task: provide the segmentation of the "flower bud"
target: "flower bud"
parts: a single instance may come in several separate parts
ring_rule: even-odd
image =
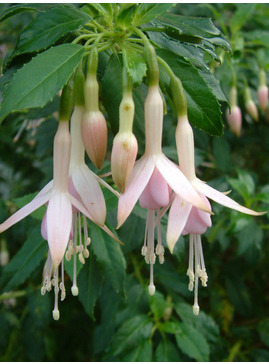
[[[231,131],[238,137],[240,137],[241,132],[242,120],[242,116],[240,108],[236,105],[231,107],[231,113],[229,113],[229,109],[227,109],[226,114],[227,121]]]
[[[258,102],[260,110],[264,113],[266,111],[268,102],[268,87],[265,85],[260,85],[257,92]]]
[[[258,111],[256,106],[253,100],[252,99],[248,100],[245,104],[245,106],[247,111],[250,115],[255,121],[258,121]]]
[[[106,121],[102,113],[98,110],[94,111],[89,111],[84,112],[82,119],[81,127],[81,131],[82,139],[84,146],[89,157],[94,164],[98,169],[101,169],[106,154],[107,146],[107,128]]]
[[[118,187],[121,193],[124,193],[125,187],[133,168],[136,159],[138,148],[137,140],[133,133],[129,132],[125,132],[119,133],[114,138],[112,151],[111,158],[111,166],[112,176],[115,183]]]

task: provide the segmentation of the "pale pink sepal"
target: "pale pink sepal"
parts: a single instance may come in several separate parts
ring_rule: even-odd
[[[0,233],[6,230],[10,227],[12,226],[39,208],[46,203],[49,199],[51,195],[50,191],[38,197],[36,197],[30,202],[16,212],[0,225]]]
[[[51,255],[54,266],[54,268],[58,267],[62,260],[68,243],[72,226],[72,206],[69,194],[64,192],[54,191],[49,201],[47,209],[47,230],[48,242]]]
[[[50,182],[45,185],[42,189],[35,197],[35,199],[40,197],[49,192],[52,191],[53,185],[53,180],[50,181]]]
[[[42,238],[46,241],[48,241],[47,230],[47,211],[46,211],[42,220],[41,225],[41,234]]]
[[[139,198],[139,201],[142,208],[145,208],[155,210],[165,207],[169,204],[170,196],[170,191],[169,186],[166,181],[157,169],[155,168],[149,181],[144,190]]]
[[[73,170],[72,179],[74,186],[82,201],[90,213],[94,220],[93,221],[100,225],[104,224],[106,216],[106,207],[104,197],[101,188],[94,175],[85,164],[82,164]]]
[[[192,205],[181,199],[179,196],[175,195],[175,197],[172,203],[169,213],[166,238],[167,244],[169,249],[172,254],[177,241],[183,230],[191,210]]]
[[[263,212],[257,212],[255,211],[242,206],[223,193],[216,190],[205,183],[198,179],[192,182],[192,183],[196,189],[210,199],[222,205],[246,214],[257,216],[262,215],[265,213]]]
[[[162,154],[157,160],[156,166],[159,171],[175,193],[185,200],[187,202],[209,213],[207,206],[196,190],[194,189],[192,185],[180,170],[178,166],[169,160],[166,156]]]
[[[120,195],[118,206],[118,224],[117,229],[121,226],[130,214],[138,199],[145,188],[153,172],[155,165],[154,158],[145,155],[137,161],[130,176],[128,183],[125,190],[124,194]]]

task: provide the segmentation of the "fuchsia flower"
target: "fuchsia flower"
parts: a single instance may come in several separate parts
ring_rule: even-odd
[[[163,101],[159,91],[158,85],[149,86],[148,94],[145,103],[145,123],[146,145],[145,153],[136,163],[128,181],[124,194],[120,195],[118,207],[118,228],[122,225],[131,212],[138,199],[140,199],[141,206],[148,209],[146,225],[145,242],[142,252],[147,262],[151,265],[150,269],[151,275],[149,289],[149,293],[153,294],[155,290],[153,282],[153,267],[156,257],[154,251],[154,241],[155,213],[157,210],[157,219],[158,241],[155,253],[161,257],[159,262],[163,262],[163,249],[160,239],[160,213],[159,208],[168,206],[170,199],[170,192],[172,190],[185,201],[203,210],[208,211],[208,208],[204,201],[195,190],[187,179],[175,164],[168,159],[162,152],[161,144],[162,140],[163,112]]]
[[[228,108],[227,111],[226,115],[228,123],[231,131],[238,137],[240,137],[242,124],[242,116],[240,108],[236,105],[231,108],[231,112],[230,114]]]
[[[179,196],[174,196],[169,213],[166,239],[169,249],[172,253],[175,245],[180,235],[190,234],[190,246],[189,267],[187,273],[190,279],[189,288],[191,290],[195,289],[195,294],[193,310],[194,314],[198,315],[199,311],[198,300],[198,281],[200,277],[203,286],[206,286],[207,278],[201,241],[201,236],[211,224],[211,218],[208,212],[202,211],[198,208],[185,201]],[[257,216],[264,214],[252,210],[242,206],[224,194],[216,190],[200,180],[195,176],[194,151],[194,142],[192,129],[188,121],[187,115],[178,118],[178,123],[176,131],[176,140],[180,169],[188,179],[199,194],[200,198],[203,199],[209,212],[211,211],[210,203],[208,202],[207,197],[222,205],[246,214]]]

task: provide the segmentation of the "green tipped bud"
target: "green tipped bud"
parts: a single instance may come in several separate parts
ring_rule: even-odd
[[[159,68],[156,54],[155,50],[153,46],[149,44],[146,44],[144,50],[144,54],[145,58],[148,68],[147,75],[148,81],[148,85],[151,86],[158,85],[159,81]]]
[[[73,96],[74,82],[72,77],[67,84],[63,88],[60,100],[60,106],[59,121],[69,121],[70,116],[73,108]]]
[[[183,86],[179,78],[175,77],[173,77],[170,82],[170,86],[171,88],[173,101],[176,108],[177,115],[178,117],[187,115],[187,101],[184,90]]]

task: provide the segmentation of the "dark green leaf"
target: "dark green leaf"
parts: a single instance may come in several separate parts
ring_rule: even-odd
[[[185,354],[194,359],[198,361],[209,361],[209,346],[207,342],[197,329],[196,330],[193,326],[186,323],[180,323],[179,325],[181,329],[181,333],[176,334],[176,338],[177,344],[181,351]]]
[[[183,60],[175,58],[173,53],[159,49],[158,55],[162,57],[170,66],[177,77],[179,77],[182,82],[187,97],[188,107],[188,114],[190,122],[195,126],[211,134],[221,136],[223,129],[220,106],[215,94],[198,72],[193,66]],[[163,79],[164,84],[168,81]],[[169,85],[166,85],[166,86],[169,91]]]
[[[179,353],[177,349],[174,345],[169,339],[165,338],[159,343],[159,344],[156,350],[156,361],[159,362],[180,362],[181,360]]]
[[[30,4],[20,4],[18,5],[13,5],[8,7],[8,8],[1,12],[0,17],[0,23],[8,18],[20,13],[28,11],[35,11],[37,10],[35,6],[33,6]]]
[[[74,31],[90,20],[90,17],[85,13],[79,10],[74,7],[70,8],[69,7],[65,8],[59,7],[61,8],[53,8],[48,10],[47,12],[41,13],[28,25],[22,33],[19,38],[15,48],[8,62],[18,55],[25,53],[37,52],[47,48],[68,33]]]
[[[260,335],[261,339],[268,348],[269,346],[269,319],[267,318],[266,318],[259,323],[258,327],[258,331]]]
[[[92,224],[91,228],[92,248],[94,253],[101,268],[102,273],[106,279],[110,281],[115,291],[123,295],[124,295],[125,291],[125,280],[126,272],[125,274],[126,263],[120,245],[98,227]]]
[[[223,138],[219,138],[215,137],[213,140],[213,155],[215,159],[215,163],[218,168],[223,171],[226,172],[230,171],[231,167],[230,150],[230,146],[228,142]]]
[[[248,225],[243,229],[241,231],[239,235],[239,241],[238,254],[241,255],[245,253],[249,248],[253,248],[253,247],[257,250],[261,251],[261,245],[263,238],[263,231],[259,225],[252,219],[251,218]]]
[[[127,362],[151,362],[152,360],[152,345],[150,341],[151,340],[145,340],[145,341],[135,347],[135,349],[130,352],[126,355],[124,356],[122,361]]]
[[[245,284],[241,278],[239,277],[234,277],[231,279],[226,279],[226,285],[229,298],[233,305],[235,306],[237,313],[243,316],[247,316],[251,314],[252,310],[252,306],[250,296],[247,288]]]
[[[142,3],[138,8],[134,16],[133,20],[133,24],[134,26],[138,26],[144,23],[146,23],[168,11],[172,6],[175,6],[172,4],[163,3],[157,4],[150,4]]]
[[[180,322],[175,322],[170,321],[162,323],[161,323],[159,327],[160,331],[165,333],[174,334],[181,333],[181,331]]]
[[[0,112],[0,122],[11,112],[24,110],[29,108],[42,107],[46,105],[66,83],[81,60],[84,50],[83,46],[72,44],[66,44],[55,47],[53,47],[33,58],[30,62],[25,65],[15,74],[8,87]]]
[[[101,289],[102,285],[103,278],[100,271],[95,257],[91,251],[89,259],[87,259],[85,264],[81,270],[78,276],[79,298],[85,310],[93,320],[94,318],[94,308]]]
[[[159,320],[163,317],[165,308],[165,299],[163,295],[161,293],[157,292],[152,296],[150,296],[150,307],[155,319],[158,320]]]
[[[146,75],[146,71],[147,67],[145,62],[142,56],[138,53],[129,47],[124,46],[122,52],[123,50],[123,57],[124,63],[127,69],[128,74],[132,81],[134,85],[135,86],[139,85],[142,81],[143,77]]]
[[[109,60],[107,65],[103,79],[102,86],[102,97],[103,103],[108,114],[109,120],[113,132],[115,135],[118,131],[119,121],[119,106],[121,101],[122,95],[122,67],[119,59],[114,55],[112,55]],[[143,90],[142,85],[138,89],[134,90],[133,95],[135,105],[134,128],[134,132],[138,140],[144,140],[144,96],[142,93]]]
[[[41,236],[40,231],[40,226],[38,226],[30,233],[26,241],[22,247],[16,255],[12,259],[8,265],[4,267],[2,276],[0,282],[1,292],[7,292],[14,289],[24,282],[30,275],[38,266],[43,259],[45,255],[48,250],[48,247]],[[40,280],[42,279],[40,276]]]
[[[92,7],[97,13],[99,13],[98,15],[102,17],[105,21],[109,23],[112,18],[112,11],[111,4],[106,3],[100,4],[102,3],[91,3],[86,5],[90,8]]]
[[[150,319],[145,315],[137,315],[124,322],[122,326],[118,330],[113,338],[112,344],[111,345],[111,349],[114,355],[118,355],[122,353],[127,353],[134,348],[142,344],[145,340],[149,338],[153,325]]]

